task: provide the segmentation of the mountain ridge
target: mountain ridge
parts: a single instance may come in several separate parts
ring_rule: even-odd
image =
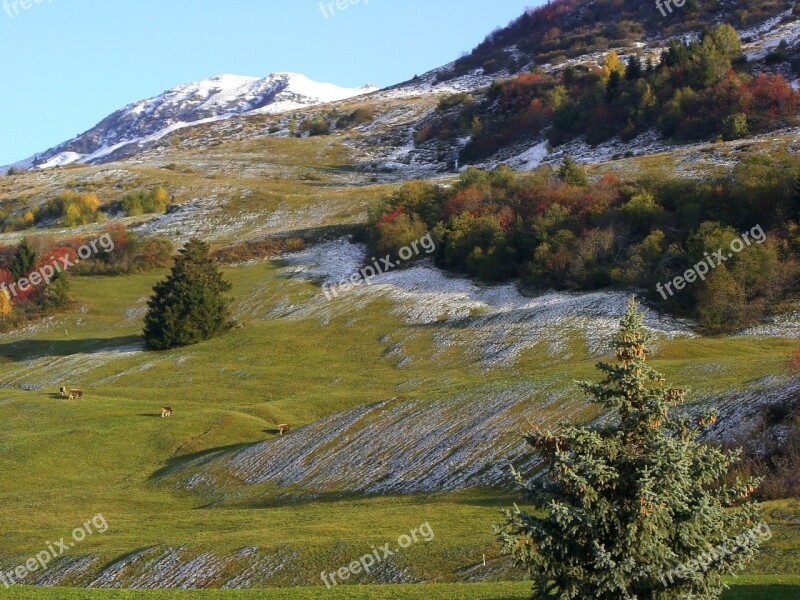
[[[224,74],[174,87],[157,96],[131,103],[109,115],[87,131],[46,151],[8,166],[18,169],[49,168],[79,162],[90,163],[101,160],[105,161],[123,157],[182,128],[248,114],[272,114],[350,98],[378,91],[377,87],[369,84],[356,88],[346,88],[327,83],[316,82],[301,74],[286,72],[275,72],[263,78]]]

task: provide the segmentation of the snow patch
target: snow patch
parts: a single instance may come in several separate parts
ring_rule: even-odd
[[[548,141],[542,141],[534,146],[511,159],[504,161],[509,166],[516,170],[532,170],[539,166],[545,159],[548,156],[550,147]]]
[[[435,338],[441,349],[455,345],[462,347],[484,368],[513,366],[523,351],[544,343],[553,358],[568,358],[572,351],[566,344],[567,338],[576,337],[583,340],[590,355],[601,355],[607,351],[607,341],[617,329],[619,320],[624,313],[629,293],[604,291],[578,294],[552,292],[534,297],[524,295],[515,283],[485,287],[465,278],[448,274],[435,267],[430,261],[422,261],[406,268],[393,270],[373,279],[371,285],[358,286],[329,301],[321,292],[315,302],[288,312],[292,319],[313,316],[321,310],[345,310],[354,303],[359,306],[381,297],[388,297],[396,304],[392,312],[410,324],[439,326]],[[346,280],[370,261],[365,246],[341,239],[315,246],[285,258],[289,274],[330,284]],[[658,338],[695,337],[687,323],[650,310],[645,324]]]

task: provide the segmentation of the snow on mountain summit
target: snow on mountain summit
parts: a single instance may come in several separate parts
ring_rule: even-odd
[[[226,74],[175,87],[155,97],[133,103],[107,117],[90,130],[38,156],[36,160],[29,159],[13,165],[19,168],[46,168],[78,162],[93,162],[115,158],[132,150],[139,149],[175,131],[184,127],[246,114],[271,114],[341,100],[377,91],[376,87],[369,85],[357,88],[343,88],[333,84],[316,82],[300,74],[279,72],[264,78],[240,76]]]
[[[274,113],[310,105],[336,101],[375,91],[375,87],[344,88],[331,84],[315,82],[302,75],[293,73],[274,73],[265,78],[247,77],[227,74],[176,87],[157,97],[136,103],[126,108],[130,114],[159,115],[179,108],[182,117],[194,116],[194,120],[217,116],[255,112]]]

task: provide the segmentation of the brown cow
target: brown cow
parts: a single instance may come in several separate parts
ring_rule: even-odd
[[[281,436],[285,433],[289,433],[292,427],[288,424],[281,424],[277,427],[279,427],[279,435],[282,435]]]
[[[167,417],[171,417],[174,413],[173,409],[171,409],[171,407],[166,406],[161,408],[161,414],[162,418]]]
[[[84,394],[81,390],[77,389],[72,389],[69,393],[69,398],[70,400],[77,399],[82,399],[84,398]]]

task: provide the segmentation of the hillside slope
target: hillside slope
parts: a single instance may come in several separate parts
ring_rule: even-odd
[[[318,573],[335,569],[426,522],[436,531],[435,541],[415,545],[352,583],[401,583],[515,580],[523,577],[500,553],[491,526],[501,519],[497,510],[520,500],[507,467],[538,468],[520,434],[532,426],[602,419],[577,389],[574,381],[600,378],[594,363],[607,357],[607,345],[632,290],[620,288],[580,294],[550,291],[531,296],[515,282],[487,286],[435,267],[429,258],[383,275],[366,285],[328,300],[320,286],[347,278],[371,258],[366,246],[354,241],[383,200],[408,179],[421,176],[449,190],[458,184],[451,161],[469,137],[420,142],[417,133],[444,114],[451,96],[465,92],[479,102],[494,79],[553,58],[548,70],[584,62],[598,69],[606,52],[577,45],[575,58],[520,53],[526,38],[514,28],[494,38],[515,63],[487,65],[495,47],[388,89],[337,90],[281,73],[265,80],[225,76],[179,88],[121,110],[80,139],[55,148],[35,170],[0,178],[0,207],[4,216],[21,217],[64,192],[93,193],[102,201],[99,222],[70,227],[44,220],[38,227],[0,232],[0,245],[35,236],[56,240],[98,235],[109,225],[124,225],[145,239],[163,235],[178,245],[197,236],[235,257],[224,264],[238,327],[205,343],[164,352],[147,352],[140,337],[148,298],[166,271],[74,278],[70,307],[0,335],[0,571],[8,571],[98,512],[106,515],[109,531],[92,536],[25,581],[34,585],[103,588],[237,588],[323,586]],[[690,412],[713,406],[721,412],[712,440],[739,441],[800,393],[799,377],[785,366],[800,337],[800,310],[789,304],[780,318],[731,335],[704,337],[694,325],[653,310],[647,316],[653,363],[673,384],[692,388]],[[520,141],[477,163],[488,168],[504,163],[526,171],[574,155],[594,181],[611,175],[634,179],[679,174],[695,180],[726,176],[752,156],[800,153],[797,129],[791,128],[728,142],[673,143],[650,131],[626,143],[617,138],[593,147],[581,138],[554,148],[541,138]],[[626,49],[658,54],[665,40],[654,32],[658,14],[651,2],[597,1],[593,3],[555,2],[557,25],[575,32],[569,43],[613,28],[615,17],[652,12],[645,38],[620,38]],[[791,58],[767,65],[766,54],[786,36],[796,48],[798,25],[784,2],[723,2],[719,4],[752,39],[745,46],[761,67],[792,73]],[[752,568],[755,574],[799,573],[800,503],[788,499],[768,502],[765,513],[776,536]],[[163,212],[123,216],[111,209],[130,192],[168,189],[171,205]],[[332,122],[330,135],[297,135],[296,125],[320,117]],[[85,390],[82,403],[59,397],[62,384]],[[537,42],[541,26],[523,20],[523,33]],[[274,243],[275,250],[248,254],[249,245]],[[164,404],[176,409],[172,419],[159,418]],[[289,435],[278,435],[282,423],[293,425]],[[295,251],[280,250],[288,239]]]
[[[235,115],[280,113],[299,108],[337,101],[374,92],[377,88],[369,85],[351,89],[315,82],[302,75],[291,73],[274,73],[265,78],[222,75],[173,88],[156,97],[131,104],[105,118],[93,128],[71,140],[16,164],[16,168],[34,168],[44,169],[79,162],[90,163],[111,161],[134,153],[181,129],[194,125],[227,119]]]

